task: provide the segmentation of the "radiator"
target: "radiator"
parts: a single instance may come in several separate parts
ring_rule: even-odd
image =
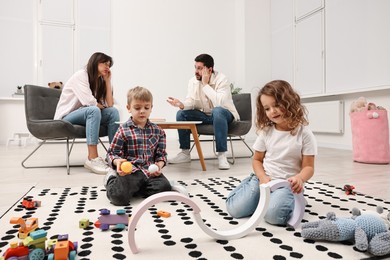
[[[303,103],[306,107],[308,111],[309,128],[315,133],[343,134],[344,130],[344,101],[340,100],[335,101],[315,102]]]

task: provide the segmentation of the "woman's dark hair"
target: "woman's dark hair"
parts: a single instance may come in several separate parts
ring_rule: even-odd
[[[89,79],[90,88],[93,94],[99,103],[104,101],[106,97],[106,82],[105,82],[103,77],[99,77],[98,66],[99,63],[104,63],[109,62],[111,68],[113,65],[113,61],[111,57],[105,54],[100,52],[95,52],[90,58],[87,65],[88,81]]]
[[[198,55],[195,59],[195,62],[202,62],[204,65],[205,66],[209,68],[214,68],[214,61],[212,57],[208,54],[202,54]]]

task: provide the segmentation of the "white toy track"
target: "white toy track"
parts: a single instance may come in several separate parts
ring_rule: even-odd
[[[128,230],[128,240],[131,251],[135,254],[139,252],[135,242],[135,231],[137,223],[144,212],[150,207],[158,203],[166,201],[171,201],[173,200],[183,202],[192,208],[195,220],[201,229],[208,235],[216,239],[225,240],[230,240],[244,237],[250,232],[256,228],[264,216],[268,208],[270,193],[275,190],[281,187],[290,187],[290,182],[283,180],[274,180],[268,183],[260,185],[260,199],[256,210],[250,218],[243,224],[230,230],[224,230],[218,231],[207,226],[204,222],[200,214],[201,210],[197,204],[187,196],[180,193],[171,191],[159,193],[151,196],[146,199],[136,208],[129,221]],[[295,205],[292,217],[288,222],[289,225],[295,228],[299,225],[303,217],[305,205],[305,200],[302,192],[298,194],[294,194]]]

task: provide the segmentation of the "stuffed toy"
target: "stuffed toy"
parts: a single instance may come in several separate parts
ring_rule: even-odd
[[[367,251],[376,256],[381,256],[390,254],[390,232],[387,227],[384,220],[380,217],[373,214],[362,214],[357,216],[355,215],[350,218],[337,218],[334,212],[329,212],[324,220],[309,222],[302,224],[302,231],[301,233],[302,237],[315,240],[338,241],[355,240],[355,247],[360,251]]]
[[[356,112],[358,112],[363,111],[367,106],[367,110],[386,110],[385,108],[381,106],[377,106],[373,103],[368,103],[365,97],[359,97],[358,99],[353,101],[351,104],[350,111],[351,113]]]
[[[352,215],[356,217],[362,214],[369,214],[377,216],[383,219],[387,227],[390,228],[390,212],[384,212],[383,207],[379,206],[377,206],[376,211],[368,210],[360,210],[357,208],[353,208],[352,211]]]
[[[61,90],[63,86],[63,83],[61,82],[51,82],[49,83],[48,84],[49,88],[61,89],[59,90]]]
[[[353,112],[357,112],[361,111],[366,107],[367,103],[366,98],[364,97],[359,97],[358,99],[353,101],[351,105],[350,111],[351,113]]]

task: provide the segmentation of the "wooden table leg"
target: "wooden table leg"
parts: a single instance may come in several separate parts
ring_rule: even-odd
[[[202,168],[203,171],[206,171],[206,167],[204,158],[200,144],[200,143],[197,130],[196,125],[191,125],[190,128],[191,132],[193,136],[194,142],[196,146],[199,158]]]

